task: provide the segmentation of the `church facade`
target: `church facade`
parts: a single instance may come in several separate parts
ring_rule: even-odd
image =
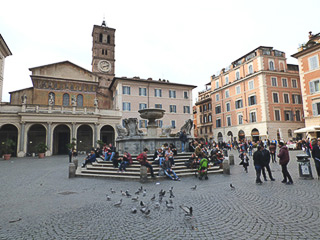
[[[123,109],[118,107],[114,102],[115,94],[119,80],[115,76],[115,29],[107,27],[104,21],[101,26],[94,25],[92,35],[92,71],[87,70],[73,63],[66,61],[30,68],[31,73],[32,87],[10,92],[10,103],[0,103],[0,144],[10,137],[16,144],[13,156],[23,157],[36,153],[36,146],[40,143],[44,143],[49,147],[45,155],[67,154],[68,150],[66,145],[71,142],[76,142],[77,151],[85,152],[96,146],[99,139],[105,143],[114,143],[117,136],[116,125],[121,124],[123,117]],[[188,97],[182,105],[192,107],[192,89],[196,86],[189,86],[181,85],[188,93]],[[185,113],[179,120],[178,126],[190,118],[190,114]],[[138,111],[129,117],[139,117]],[[148,84],[159,84],[157,80]],[[177,117],[172,114],[172,118]],[[0,151],[0,156],[4,153]]]

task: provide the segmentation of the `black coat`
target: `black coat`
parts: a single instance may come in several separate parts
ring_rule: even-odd
[[[262,150],[263,162],[264,166],[268,165],[270,162],[270,153],[267,149],[263,149],[265,150]]]
[[[313,158],[317,158],[320,159],[320,149],[318,145],[316,144],[311,147],[313,147],[312,150],[312,156]]]
[[[253,159],[255,167],[256,166],[262,166],[264,165],[262,152],[261,151],[256,151],[253,155]]]

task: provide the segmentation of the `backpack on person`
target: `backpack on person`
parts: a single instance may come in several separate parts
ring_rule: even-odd
[[[144,157],[143,153],[141,153],[137,156],[136,160],[140,162],[141,163],[143,161]]]

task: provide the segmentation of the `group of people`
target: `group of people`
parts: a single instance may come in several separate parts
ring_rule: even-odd
[[[278,144],[279,148],[279,153],[276,155],[277,141],[273,139],[269,144],[266,140],[264,141],[259,141],[257,144],[257,150],[253,154],[253,162],[256,173],[256,184],[262,184],[261,175],[262,174],[265,181],[267,181],[266,170],[268,174],[271,181],[275,181],[272,174],[270,167],[270,161],[276,162],[276,156],[279,157],[279,164],[281,165],[283,177],[282,183],[288,184],[289,185],[293,184],[292,177],[288,171],[287,166],[290,160],[289,151],[285,143],[281,140]],[[254,145],[250,142],[243,141],[238,145],[240,154],[239,157],[241,160],[240,164],[243,165],[245,171],[248,172],[249,158],[246,153],[252,151],[253,148],[249,147]]]
[[[101,158],[105,161],[112,161],[113,165],[114,168],[118,168],[118,172],[122,172],[126,171],[126,167],[131,164],[132,164],[133,160],[131,154],[125,151],[122,157],[119,156],[119,152],[117,152],[115,147],[110,143],[109,145],[104,145],[102,149],[98,148],[96,149],[92,148],[90,152],[91,153],[88,153],[85,159],[85,161],[82,165],[82,169],[83,168],[89,163],[93,164],[92,163],[96,161],[97,158]]]
[[[158,165],[161,169],[160,170],[160,174],[162,173],[164,174],[172,180],[175,180],[180,181],[180,179],[177,175],[172,168],[173,167],[175,166],[174,158],[177,154],[177,150],[173,144],[171,143],[168,147],[167,143],[162,146],[162,147],[157,149],[155,152],[153,156],[153,162]]]

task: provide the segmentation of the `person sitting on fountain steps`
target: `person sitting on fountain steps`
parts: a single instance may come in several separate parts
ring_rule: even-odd
[[[165,160],[162,164],[162,167],[164,171],[164,172],[166,175],[167,176],[172,180],[180,181],[180,179],[172,169],[172,164],[170,160],[169,159],[169,155],[167,155],[165,156]],[[172,174],[173,176],[170,175]]]
[[[82,169],[83,168],[89,163],[95,162],[96,160],[95,150],[93,149],[92,148],[90,155],[89,153],[85,159],[85,161],[82,165]]]
[[[148,149],[146,148],[144,148],[143,153],[141,153],[138,155],[136,159],[138,160],[142,167],[143,166],[144,166],[150,169],[151,177],[153,178],[157,177],[154,174],[152,165],[151,165],[147,159],[147,155]]]

